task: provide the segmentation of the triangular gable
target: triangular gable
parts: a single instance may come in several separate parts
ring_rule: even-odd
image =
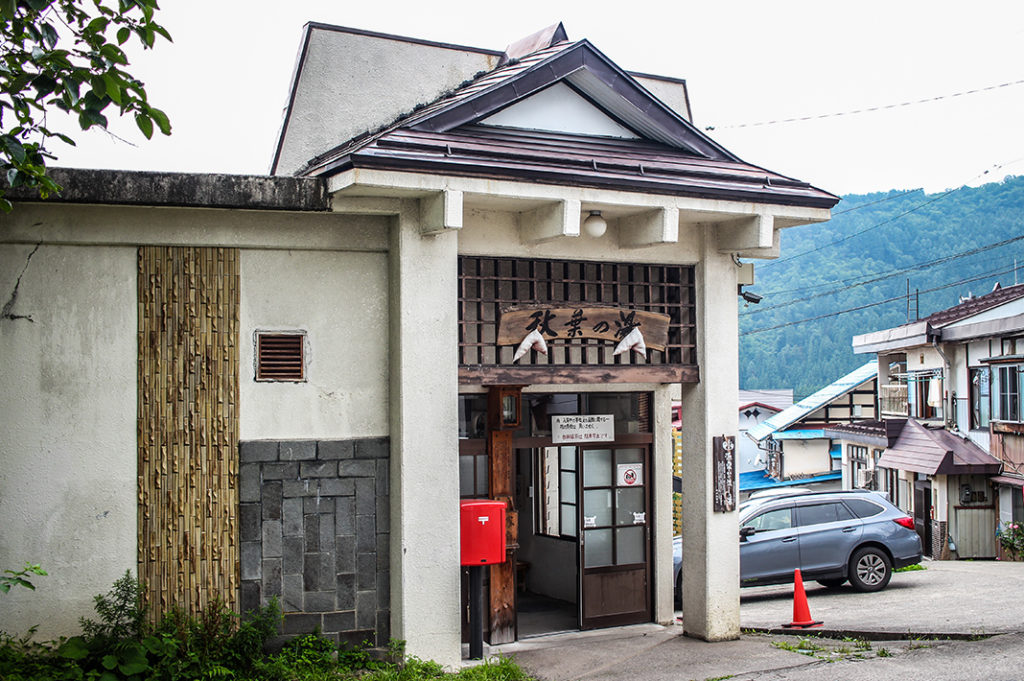
[[[708,159],[740,161],[655,97],[586,40],[575,43],[556,45],[539,51],[519,61],[500,68],[482,77],[481,81],[422,111],[402,127],[425,132],[448,132],[458,127],[479,122],[562,81],[588,100],[610,118],[643,137]]]
[[[551,86],[479,121],[480,125],[594,136],[612,137],[626,139],[637,139],[638,135],[603,112],[562,81]]]

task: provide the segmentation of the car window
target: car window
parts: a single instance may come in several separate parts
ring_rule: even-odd
[[[743,527],[752,527],[758,531],[762,531],[786,529],[792,527],[792,520],[791,507],[770,510],[754,516],[743,524]]]
[[[841,504],[837,502],[829,502],[827,503],[814,504],[799,506],[797,509],[797,520],[798,526],[806,526],[818,524],[828,523],[852,519],[852,514]]]
[[[854,515],[860,518],[867,518],[880,513],[885,509],[881,506],[865,499],[846,499],[845,503],[850,509]]]

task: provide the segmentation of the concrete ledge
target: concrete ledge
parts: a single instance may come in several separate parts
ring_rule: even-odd
[[[7,190],[6,197],[12,201],[21,201],[116,205],[126,205],[327,212],[330,207],[325,179],[302,177],[156,172],[60,168],[50,168],[49,175],[62,189],[61,194],[42,201],[34,190],[23,187]]]

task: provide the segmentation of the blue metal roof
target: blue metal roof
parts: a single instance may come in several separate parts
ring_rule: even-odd
[[[761,441],[774,434],[785,429],[839,397],[851,391],[877,376],[877,361],[872,361],[855,370],[790,407],[747,430],[747,435],[756,441]]]
[[[842,475],[841,471],[830,472],[799,479],[778,481],[771,477],[764,471],[752,471],[739,474],[739,487],[741,492],[750,492],[769,488],[793,486],[800,486],[815,483],[841,479]]]
[[[773,437],[777,440],[802,440],[821,439],[826,437],[824,429],[793,429],[775,433]]]

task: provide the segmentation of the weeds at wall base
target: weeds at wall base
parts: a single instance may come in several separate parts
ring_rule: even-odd
[[[428,679],[468,681],[533,681],[509,658],[493,658],[480,665],[449,674],[438,663],[405,656],[403,642],[392,641],[383,661],[372,654],[369,641],[360,646],[337,646],[317,632],[292,638],[278,653],[269,653],[266,644],[280,632],[281,614],[276,601],[242,617],[217,602],[194,617],[174,608],[156,624],[151,624],[140,583],[127,572],[107,594],[95,597],[96,620],[81,619],[82,635],[45,642],[33,642],[34,629],[21,638],[0,633],[0,681],[185,681],[223,679],[245,681],[419,681]]]

